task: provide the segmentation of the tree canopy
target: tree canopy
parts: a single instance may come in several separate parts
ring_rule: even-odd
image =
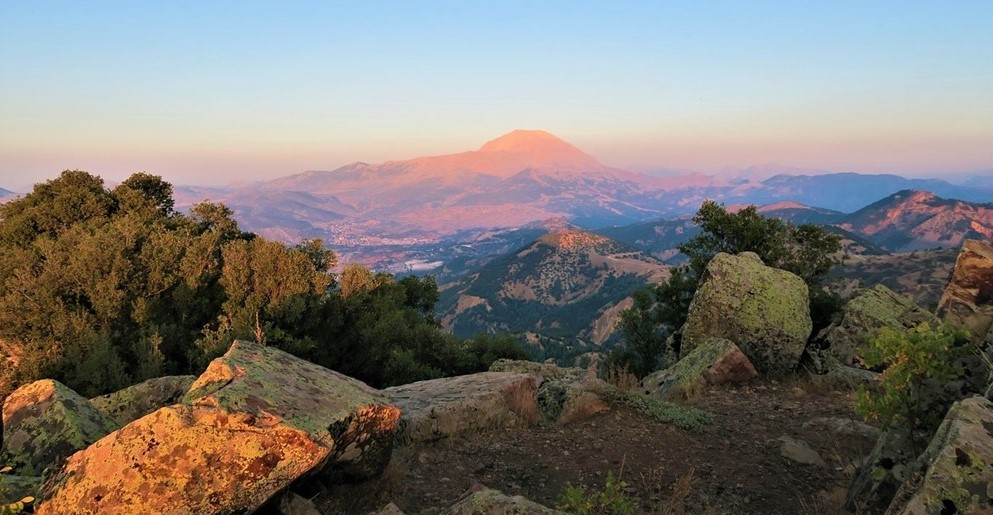
[[[434,279],[410,277],[400,280],[350,264],[340,277],[332,273],[338,257],[319,240],[309,240],[291,247],[241,231],[229,207],[209,202],[193,205],[188,215],[176,211],[170,184],[153,175],[138,172],[110,191],[99,177],[80,171],[64,171],[58,178],[36,185],[31,193],[0,206],[0,338],[21,348],[18,366],[0,371],[0,399],[17,385],[41,378],[53,378],[90,397],[159,375],[197,373],[236,338],[258,340],[379,386],[485,369],[493,357],[526,357],[506,336],[463,341],[443,332],[432,316],[438,293]]]

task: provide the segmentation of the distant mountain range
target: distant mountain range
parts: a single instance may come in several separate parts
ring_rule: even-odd
[[[756,210],[765,216],[787,220],[797,224],[810,223],[824,226],[828,230],[843,236],[846,248],[851,254],[870,255],[935,248],[957,248],[968,238],[993,240],[993,204],[976,203],[941,198],[927,191],[903,190],[876,201],[851,214],[807,206],[794,202],[782,202],[761,206]],[[601,229],[596,232],[630,245],[666,262],[678,263],[678,246],[699,233],[699,229],[688,219],[654,221]],[[727,206],[732,211],[739,206]]]
[[[776,175],[763,180],[743,178],[725,179],[698,174],[674,176],[652,176],[610,168],[573,146],[542,130],[515,130],[472,151],[377,164],[355,163],[330,171],[310,171],[260,183],[226,188],[176,187],[177,205],[183,207],[206,198],[229,205],[245,229],[288,242],[319,236],[349,259],[385,268],[403,268],[408,261],[419,267],[434,262],[408,249],[446,243],[457,246],[485,234],[518,229],[550,218],[563,218],[586,228],[603,228],[693,214],[704,199],[715,199],[729,205],[791,202],[822,208],[827,218],[834,212],[853,212],[885,196],[907,189],[921,189],[943,197],[975,202],[993,201],[993,186],[979,180],[964,187],[934,179],[908,179],[893,175],[868,175],[849,173],[814,175]],[[755,178],[780,167],[769,165],[752,171]]]
[[[7,200],[10,200],[18,196],[18,194],[12,191],[4,189],[5,188],[0,188],[0,203],[1,203]]]

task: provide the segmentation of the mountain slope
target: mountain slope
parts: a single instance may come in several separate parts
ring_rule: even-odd
[[[938,247],[959,247],[965,239],[973,238],[989,241],[993,238],[993,204],[980,204],[951,199],[945,199],[926,191],[905,190],[886,197],[851,214],[838,221],[838,226],[844,229],[866,237],[877,244],[891,251],[899,252]]]
[[[444,326],[458,335],[473,335],[483,332],[503,331],[577,340],[582,344],[601,345],[612,341],[616,336],[613,329],[620,311],[618,307],[636,288],[663,280],[667,275],[666,266],[622,243],[592,233],[568,228],[549,232],[520,249],[495,259],[468,277],[444,287],[438,309]]]
[[[13,199],[19,195],[12,191],[4,189],[5,188],[0,188],[0,203]]]

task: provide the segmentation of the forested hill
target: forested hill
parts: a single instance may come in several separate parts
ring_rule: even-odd
[[[0,366],[0,399],[19,384],[41,378],[53,378],[90,397],[161,375],[196,373],[238,338],[260,341],[379,386],[484,369],[498,356],[524,356],[507,338],[489,337],[466,342],[442,331],[432,317],[438,293],[433,279],[410,277],[400,280],[349,264],[339,276],[329,272],[338,258],[317,239],[291,247],[240,230],[227,206],[201,202],[186,215],[175,211],[171,185],[154,175],[136,174],[110,190],[99,177],[80,171],[65,171],[57,179],[36,185],[31,193],[0,206]]]

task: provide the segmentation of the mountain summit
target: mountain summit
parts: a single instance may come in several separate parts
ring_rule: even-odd
[[[592,169],[603,167],[596,159],[584,153],[574,146],[543,130],[515,130],[500,137],[486,143],[476,152],[482,154],[502,154],[507,158],[514,161],[525,162],[532,167],[545,168]]]

